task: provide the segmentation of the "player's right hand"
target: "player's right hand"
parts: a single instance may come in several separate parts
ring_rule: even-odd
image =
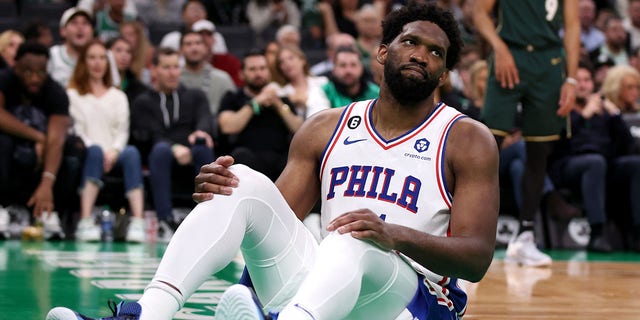
[[[233,188],[238,186],[239,179],[228,169],[235,162],[232,156],[220,156],[212,163],[202,166],[199,173],[195,179],[195,191],[192,196],[193,200],[198,203],[212,199],[215,194],[230,195]]]
[[[500,84],[502,88],[506,88],[513,89],[520,82],[518,70],[515,63],[514,59],[506,44],[505,45],[499,46],[494,50],[495,55],[494,60],[495,75],[497,80]]]

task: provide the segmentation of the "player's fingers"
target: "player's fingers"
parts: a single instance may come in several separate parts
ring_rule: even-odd
[[[214,195],[213,193],[193,193],[192,195],[192,199],[197,203],[203,202],[206,201],[213,199]]]

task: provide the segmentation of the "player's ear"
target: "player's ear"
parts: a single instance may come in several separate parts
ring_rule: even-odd
[[[441,86],[446,83],[449,75],[449,71],[450,70],[446,69],[442,73],[439,78],[439,86]]]
[[[378,51],[376,57],[376,61],[382,65],[383,65],[386,60],[388,49],[387,45],[381,44],[380,44],[378,48]]]

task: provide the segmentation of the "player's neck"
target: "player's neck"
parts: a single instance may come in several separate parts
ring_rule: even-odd
[[[392,95],[386,94],[381,94],[372,111],[372,122],[377,132],[381,134],[386,139],[392,139],[397,137],[416,127],[431,113],[435,106],[433,95],[422,101],[412,105],[403,104],[396,100]]]

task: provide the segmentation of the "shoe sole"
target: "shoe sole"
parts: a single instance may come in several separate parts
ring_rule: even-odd
[[[242,285],[233,285],[226,290],[221,299],[216,310],[215,317],[216,320],[264,320],[261,309],[257,306],[250,289]]]

